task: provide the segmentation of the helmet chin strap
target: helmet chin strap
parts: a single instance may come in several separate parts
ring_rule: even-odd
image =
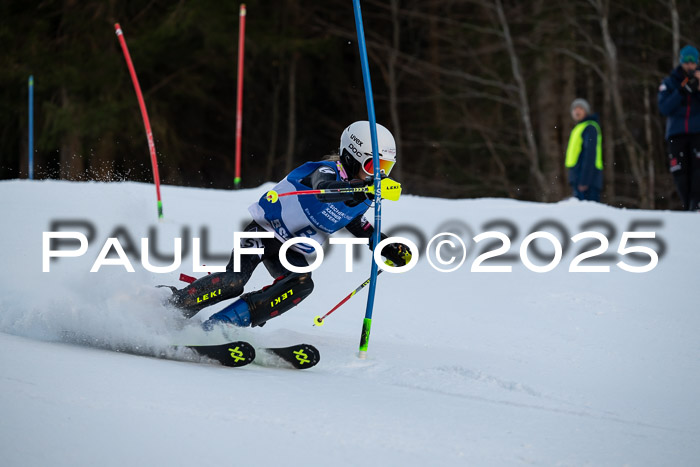
[[[346,172],[344,167],[340,161],[336,161],[336,164],[340,175],[343,180],[345,181],[349,180],[349,178]]]

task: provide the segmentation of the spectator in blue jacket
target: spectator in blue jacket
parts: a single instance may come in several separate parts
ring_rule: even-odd
[[[573,101],[571,105],[571,116],[577,124],[572,131],[570,136],[566,154],[565,165],[569,170],[569,182],[573,191],[573,196],[581,200],[600,201],[600,194],[603,182],[602,141],[602,134],[597,114],[591,114],[591,109],[589,104],[585,99],[579,98]]]
[[[680,63],[662,83],[659,88],[658,101],[660,112],[667,117],[666,132],[666,138],[668,145],[669,168],[681,200],[683,210],[700,211],[700,70],[697,69],[699,52],[695,47],[688,45],[680,51]]]

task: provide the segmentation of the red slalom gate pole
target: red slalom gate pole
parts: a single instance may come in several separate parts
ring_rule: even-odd
[[[245,32],[246,7],[245,4],[241,4],[239,12],[239,36],[238,59],[237,90],[236,128],[235,164],[235,169],[234,188],[237,189],[240,187],[241,177],[241,146],[242,124],[243,87],[244,46]]]
[[[138,80],[125,40],[123,33],[118,22],[115,27],[116,34],[118,38],[129,70],[140,108],[145,130],[150,153],[155,186],[156,186],[158,216],[159,220],[163,218],[163,209],[160,191],[160,181],[155,147],[151,127],[141,89]]]

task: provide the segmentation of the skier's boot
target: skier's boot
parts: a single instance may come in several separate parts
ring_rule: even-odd
[[[219,312],[211,316],[202,326],[209,331],[216,323],[224,323],[242,327],[253,326],[262,326],[270,319],[284,313],[298,304],[313,291],[313,283],[310,273],[291,273],[277,279],[274,283],[258,291],[244,294],[236,301]]]
[[[227,324],[239,327],[246,327],[251,325],[251,316],[248,304],[245,299],[241,297],[217,313],[213,315],[206,321],[202,325],[203,329],[210,332],[216,324]]]

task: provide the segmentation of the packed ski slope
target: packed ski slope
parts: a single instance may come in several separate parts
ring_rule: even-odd
[[[466,241],[466,262],[453,273],[440,273],[430,265],[423,250],[417,267],[406,274],[382,274],[379,278],[368,360],[356,358],[367,294],[364,290],[327,319],[324,327],[312,327],[314,316],[323,314],[368,277],[370,255],[359,247],[353,272],[345,272],[343,248],[332,246],[314,276],[316,291],[298,307],[262,327],[235,334],[261,346],[310,342],[321,350],[321,363],[306,372],[253,366],[237,369],[192,362],[192,354],[167,350],[170,344],[226,338],[220,334],[206,336],[196,324],[224,305],[204,310],[188,324],[160,304],[168,292],[156,284],[178,285],[178,272],[192,273],[192,249],[188,248],[178,271],[160,275],[146,271],[139,258],[141,238],[150,236],[162,255],[173,255],[173,238],[203,238],[203,264],[225,264],[225,259],[207,260],[207,255],[229,255],[233,234],[248,220],[246,207],[272,185],[237,192],[163,187],[165,221],[157,223],[153,186],[133,183],[0,182],[2,267],[0,271],[0,465],[508,465],[696,465],[700,454],[700,355],[698,289],[700,215],[696,214],[624,210],[576,201],[542,204],[493,199],[455,201],[405,196],[397,203],[384,202],[384,228],[423,244],[438,232],[452,232]],[[608,256],[581,265],[611,266],[608,273],[568,272],[584,241],[566,248],[560,264],[548,273],[531,272],[519,257],[520,245],[529,232],[549,231],[561,241],[591,229],[609,237]],[[52,260],[49,272],[42,272],[42,232],[80,230],[91,240],[84,256]],[[655,231],[656,239],[636,242],[655,251],[661,259],[651,272],[632,274],[615,265],[621,260],[639,268],[650,261],[649,255],[636,260],[617,252],[624,231]],[[508,256],[484,261],[482,266],[512,266],[512,272],[471,272],[472,265],[490,239],[476,244],[471,237],[491,230],[504,232],[512,242]],[[118,237],[136,272],[111,264],[89,273],[108,237]],[[545,265],[550,259],[536,259],[533,248],[552,258],[549,241],[540,239],[527,249],[534,265]],[[248,284],[248,291],[271,282],[262,266]],[[148,355],[168,354],[172,359],[149,358],[106,349],[125,348]],[[61,342],[77,334],[89,347]],[[455,250],[442,246],[442,256],[448,258]]]

